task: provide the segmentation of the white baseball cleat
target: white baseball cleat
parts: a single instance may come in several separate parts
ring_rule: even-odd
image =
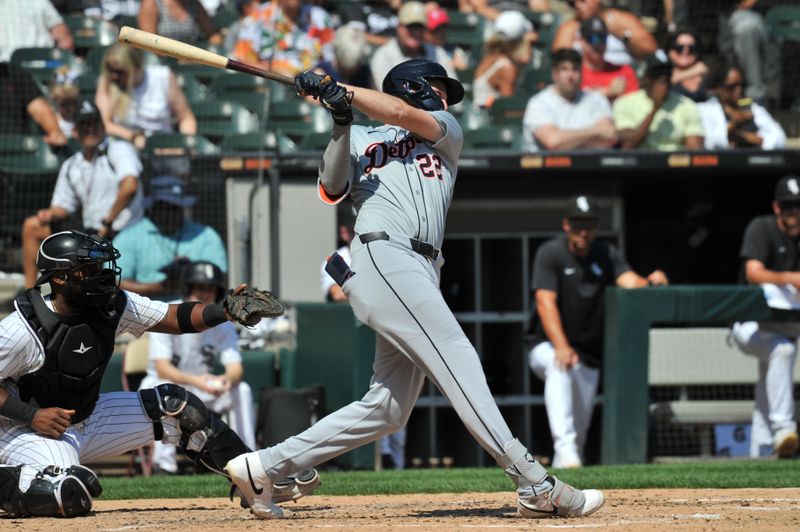
[[[225,468],[231,478],[232,483],[236,485],[240,494],[250,508],[250,512],[258,518],[265,519],[283,518],[283,511],[272,501],[273,483],[264,470],[257,452],[243,454],[229,461]]]
[[[518,499],[518,515],[525,518],[572,517],[584,517],[593,514],[604,505],[604,497],[602,491],[591,489],[579,490],[551,476],[549,480],[554,483],[554,489],[539,495],[520,493]]]
[[[782,429],[775,432],[774,443],[774,449],[779,458],[790,458],[796,456],[800,443],[800,439],[796,431],[789,429]]]
[[[275,504],[290,501],[296,501],[302,497],[311,494],[321,483],[321,479],[319,474],[316,469],[311,468],[302,471],[296,474],[292,474],[281,480],[275,481],[273,484],[272,500]]]

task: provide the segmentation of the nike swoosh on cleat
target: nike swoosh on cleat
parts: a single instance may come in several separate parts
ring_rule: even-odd
[[[259,495],[263,492],[263,488],[257,488],[252,478],[248,460],[245,457],[246,467],[247,471],[249,480],[251,487],[255,493],[255,494]]]
[[[552,510],[545,510],[534,508],[523,502],[519,500],[519,504],[527,509],[526,510],[544,515],[549,515],[554,516],[558,515],[558,510],[555,506]]]

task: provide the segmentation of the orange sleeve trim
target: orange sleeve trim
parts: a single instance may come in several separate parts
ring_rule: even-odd
[[[348,184],[345,190],[342,194],[336,195],[332,195],[326,192],[320,181],[318,181],[318,194],[320,199],[325,203],[329,205],[335,205],[341,202],[349,193],[350,186],[348,182]]]

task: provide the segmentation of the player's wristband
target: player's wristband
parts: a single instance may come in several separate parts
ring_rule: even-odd
[[[9,394],[5,402],[0,408],[0,416],[2,416],[31,425],[31,424],[38,409],[27,403]]]
[[[212,327],[228,321],[223,306],[218,304],[209,304],[203,310],[202,317],[203,321],[208,327]]]

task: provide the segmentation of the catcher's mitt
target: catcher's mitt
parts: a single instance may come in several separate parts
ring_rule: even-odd
[[[246,326],[251,326],[255,325],[263,318],[272,318],[280,316],[284,313],[284,306],[272,293],[248,287],[237,293],[232,288],[227,292],[223,301],[223,307],[228,314],[236,321]]]

